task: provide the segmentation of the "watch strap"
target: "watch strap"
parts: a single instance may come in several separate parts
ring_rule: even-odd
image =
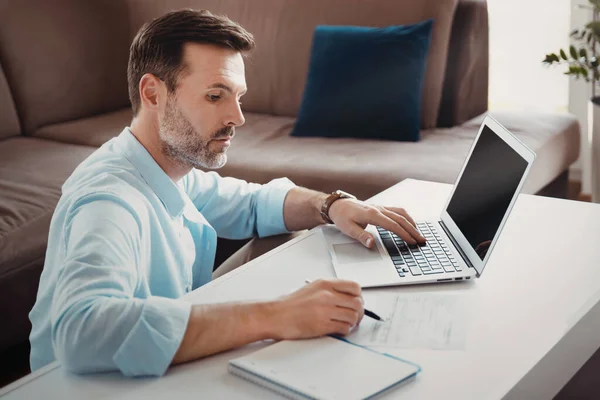
[[[332,204],[336,201],[340,199],[350,198],[351,199],[356,199],[356,197],[350,194],[340,190],[337,190],[333,192],[323,201],[320,214],[324,221],[329,224],[333,224],[334,223],[329,216],[329,210]]]

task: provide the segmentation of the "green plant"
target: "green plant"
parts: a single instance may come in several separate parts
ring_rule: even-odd
[[[553,53],[547,54],[543,62],[548,65],[566,65],[569,69],[564,73],[577,79],[581,78],[588,82],[592,82],[593,95],[595,95],[595,83],[600,81],[600,62],[596,55],[597,53],[597,47],[600,42],[600,22],[598,19],[600,12],[600,0],[589,0],[590,6],[584,8],[589,8],[593,10],[593,19],[582,28],[575,30],[570,33],[570,37],[576,41],[577,45],[570,45],[568,52],[561,48],[558,53]]]

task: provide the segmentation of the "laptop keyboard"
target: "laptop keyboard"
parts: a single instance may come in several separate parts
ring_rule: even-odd
[[[390,255],[393,262],[400,277],[449,273],[463,270],[440,235],[433,223],[427,222],[419,222],[416,227],[427,240],[426,244],[409,245],[402,239],[392,232],[379,227],[377,229],[385,247]]]

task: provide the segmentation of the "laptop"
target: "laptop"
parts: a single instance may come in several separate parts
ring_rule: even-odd
[[[375,236],[376,247],[368,249],[358,242],[342,233],[333,225],[322,226],[323,231],[334,269],[338,278],[356,281],[363,287],[374,287],[469,280],[480,277],[527,176],[535,158],[535,154],[491,116],[486,115],[439,220],[417,221],[417,228],[428,241],[423,245],[409,245],[393,233],[382,228],[370,225],[366,229]]]

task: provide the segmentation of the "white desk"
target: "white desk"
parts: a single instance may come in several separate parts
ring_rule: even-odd
[[[548,399],[555,395],[600,345],[600,205],[523,195],[519,199],[481,279],[471,282],[376,289],[389,292],[424,291],[452,292],[467,296],[471,305],[468,318],[466,347],[464,351],[406,350],[395,349],[390,352],[421,365],[423,370],[415,382],[399,389],[386,398],[409,399],[433,399],[442,397],[452,399]],[[263,342],[170,369],[164,377],[157,379],[127,379],[115,373],[86,376],[70,375],[54,364],[5,388],[3,399],[154,399],[183,398],[224,399],[279,398],[276,394],[229,374],[226,366],[228,360],[259,348]],[[195,303],[270,298],[290,292],[304,284],[304,279],[334,276],[324,244],[317,237],[308,233],[229,274],[191,293],[188,298]],[[451,185],[406,180],[372,199],[376,203],[403,206],[419,219],[437,215],[444,205]]]

